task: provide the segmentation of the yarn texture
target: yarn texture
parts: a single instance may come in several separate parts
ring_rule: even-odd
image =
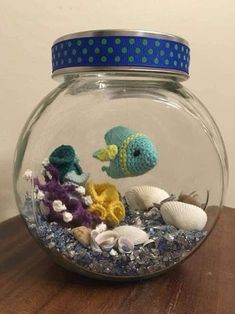
[[[83,173],[83,171],[79,163],[79,159],[75,151],[72,146],[68,145],[62,145],[58,147],[50,154],[49,161],[59,172],[59,179],[61,183],[67,181],[80,185],[85,183],[88,180],[89,176],[87,173]]]
[[[96,215],[107,224],[112,226],[117,225],[124,219],[125,215],[125,208],[123,204],[120,200],[118,191],[114,185],[107,183],[96,184],[90,180],[86,185],[86,193],[91,196],[93,203],[89,208],[90,212]]]
[[[111,129],[105,134],[104,138],[107,145],[106,148],[101,149],[95,152],[92,156],[102,161],[110,161],[110,166],[102,166],[102,171],[106,171],[107,175],[113,178],[121,178],[142,175],[154,168],[158,161],[158,154],[156,148],[149,138],[145,135],[129,128],[121,126],[118,126]]]

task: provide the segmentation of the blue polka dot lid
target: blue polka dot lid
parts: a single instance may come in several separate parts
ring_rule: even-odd
[[[190,51],[188,43],[182,38],[172,35],[167,34],[143,31],[107,30],[101,31],[91,31],[76,33],[64,36],[56,40],[52,47],[52,68],[53,76],[81,71],[94,71],[105,70],[128,71],[132,70],[139,71],[150,71],[154,72],[167,73],[171,75],[176,75],[183,79],[187,79],[189,71]]]

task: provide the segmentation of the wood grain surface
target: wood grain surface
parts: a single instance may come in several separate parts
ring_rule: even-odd
[[[0,313],[70,313],[87,313],[91,314],[106,313],[110,314],[141,313],[147,314],[151,313],[208,314],[231,314],[235,313],[235,209],[225,208],[215,228],[207,240],[195,254],[181,265],[177,266],[174,270],[153,279],[140,282],[120,283],[104,282],[90,279],[71,273],[56,265],[35,242],[29,234],[19,216],[15,217],[0,224]]]

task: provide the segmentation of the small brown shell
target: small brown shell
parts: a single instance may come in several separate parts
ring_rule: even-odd
[[[201,207],[201,204],[197,201],[198,195],[197,196],[196,191],[194,191],[189,194],[187,194],[181,193],[178,198],[178,201],[181,202],[193,205],[200,207]]]
[[[72,228],[72,233],[75,238],[84,246],[89,246],[90,242],[91,233],[91,229],[88,228],[84,226],[79,226],[81,227],[77,227],[73,229]]]

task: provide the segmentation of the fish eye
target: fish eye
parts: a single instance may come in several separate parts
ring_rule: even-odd
[[[134,158],[135,157],[138,157],[140,154],[141,153],[139,149],[135,149],[133,153]]]

